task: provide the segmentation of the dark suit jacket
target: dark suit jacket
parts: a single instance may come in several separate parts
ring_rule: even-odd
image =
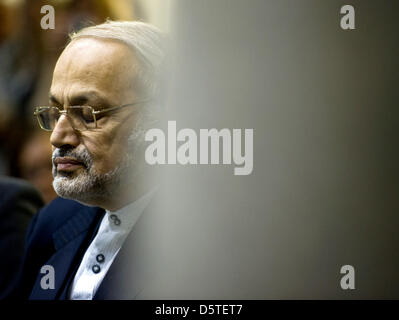
[[[26,237],[25,255],[22,272],[20,278],[17,292],[16,294],[18,298],[29,299],[67,299],[67,290],[79,265],[85,251],[94,236],[100,221],[104,213],[104,209],[84,206],[75,201],[57,198],[39,212],[31,221]],[[45,273],[41,273],[41,268],[45,265],[49,265],[54,268],[55,276],[55,289],[42,289],[40,282]]]
[[[0,177],[0,299],[4,298],[9,295],[15,286],[17,279],[17,275],[21,265],[24,251],[24,242],[26,230],[32,217],[44,203],[38,191],[28,183],[23,180],[7,177]]]
[[[102,208],[94,207],[88,207],[71,200],[57,198],[35,216],[30,225],[27,234],[26,252],[23,269],[16,294],[18,298],[39,300],[68,299],[69,289],[86,250],[95,236],[105,212]],[[145,210],[142,215],[148,217],[139,219],[107,273],[94,298],[99,299],[134,299],[142,288],[142,280],[147,277],[142,273],[138,276],[134,270],[148,270],[141,264],[147,259],[137,259],[138,263],[132,263],[130,258],[150,248],[146,239],[145,249],[142,245],[143,241],[135,241],[143,234],[147,234],[146,222],[151,215]],[[40,272],[43,265],[49,265],[54,268],[55,276],[55,289],[42,289],[40,282],[45,273]],[[129,281],[138,279],[134,275],[140,277],[140,281]]]

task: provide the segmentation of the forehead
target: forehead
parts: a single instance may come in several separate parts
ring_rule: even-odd
[[[114,40],[90,38],[89,37],[74,40],[70,43],[63,52],[58,60],[54,70],[50,93],[52,96],[56,97],[58,101],[65,103],[76,95],[83,95],[87,92],[98,92],[107,99],[118,103],[118,100],[128,99],[127,95],[132,95],[134,92],[133,80],[135,76],[137,67],[137,61],[133,52],[128,46],[121,42]]]

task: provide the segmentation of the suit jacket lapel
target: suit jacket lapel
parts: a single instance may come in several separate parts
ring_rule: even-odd
[[[42,289],[40,283],[41,279],[45,274],[39,274],[37,278],[31,294],[31,298],[36,299],[67,299],[67,294],[69,285],[79,265],[82,256],[97,231],[99,224],[104,213],[104,209],[87,207],[81,209],[53,234],[53,241],[56,252],[52,256],[46,263],[54,268],[55,278],[55,289]]]

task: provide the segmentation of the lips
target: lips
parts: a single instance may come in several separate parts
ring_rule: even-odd
[[[67,157],[56,157],[54,161],[54,165],[56,166],[58,171],[73,171],[79,168],[84,166],[84,164],[80,161],[77,160],[73,158]]]

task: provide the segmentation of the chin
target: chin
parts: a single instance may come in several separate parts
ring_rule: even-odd
[[[84,204],[93,206],[97,204],[102,200],[110,196],[108,185],[109,181],[104,180],[101,176],[94,176],[83,173],[78,175],[68,175],[66,176],[58,175],[54,178],[53,183],[53,187],[56,192],[60,197],[77,201]]]

